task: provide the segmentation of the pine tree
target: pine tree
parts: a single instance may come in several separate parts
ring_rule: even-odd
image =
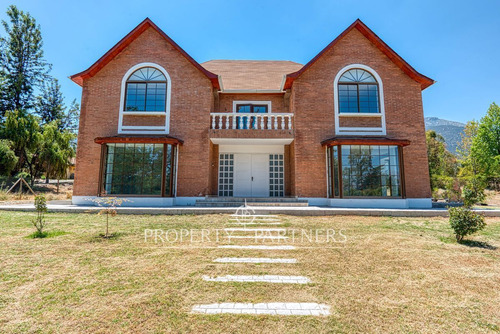
[[[41,91],[41,95],[37,96],[36,101],[35,109],[37,115],[41,118],[42,124],[46,124],[56,120],[60,129],[64,128],[63,120],[65,116],[65,112],[64,99],[62,94],[60,90],[60,86],[57,79],[51,78],[48,82],[43,84]]]
[[[34,105],[34,89],[41,86],[42,82],[47,78],[47,74],[51,67],[45,60],[42,48],[43,44],[41,35],[40,26],[36,24],[36,20],[28,13],[18,10],[15,5],[11,5],[7,11],[9,22],[1,21],[7,35],[0,37],[0,92],[0,118],[3,118],[7,110],[30,110]]]

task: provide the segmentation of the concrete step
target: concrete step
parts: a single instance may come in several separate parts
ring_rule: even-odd
[[[239,197],[226,197],[208,196],[200,201],[211,202],[234,202],[243,203],[246,201],[247,203],[252,202],[254,203],[259,202],[278,202],[282,203],[287,202],[307,202],[307,200],[300,200],[296,197]]]
[[[306,201],[296,202],[247,202],[247,205],[253,207],[308,207],[308,202]],[[198,207],[233,207],[237,208],[243,205],[245,202],[224,201],[226,202],[220,201],[209,201],[197,200],[195,206]]]

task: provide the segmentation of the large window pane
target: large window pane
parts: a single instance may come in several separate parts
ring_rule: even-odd
[[[342,182],[342,193],[343,197],[401,197],[401,190],[399,158],[397,146],[357,145],[340,145],[341,161],[341,177],[337,175],[337,166],[338,161],[336,158],[338,150],[338,146],[330,147],[328,157],[330,160],[328,164],[329,172],[330,189],[335,192],[335,196],[339,196],[337,188],[339,183],[337,179],[341,178]],[[334,168],[333,172],[330,168]]]
[[[155,144],[136,144],[108,144],[106,158],[104,165],[103,189],[106,194],[114,195],[149,195],[158,196],[162,195],[162,186],[164,162],[164,154],[166,154],[165,175],[165,195],[171,195],[171,182],[173,170],[173,154],[174,150],[171,145]]]

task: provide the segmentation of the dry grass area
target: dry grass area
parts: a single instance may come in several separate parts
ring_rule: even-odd
[[[144,229],[210,229],[213,234],[215,229],[225,227],[229,217],[225,215],[187,216],[119,216],[111,219],[111,231],[117,235],[108,240],[98,237],[104,230],[104,217],[84,214],[51,214],[47,216],[50,231],[60,231],[53,238],[31,239],[25,237],[34,231],[29,222],[32,214],[0,212],[0,333],[30,332],[91,333],[161,333],[289,333],[363,332],[376,333],[404,332],[417,333],[483,333],[500,331],[500,219],[488,219],[487,229],[471,238],[478,242],[465,245],[455,243],[446,219],[367,217],[280,217],[288,229],[334,229],[346,235],[346,242],[322,244],[296,239],[297,250],[283,251],[269,251],[218,249],[213,247],[225,241],[218,242],[190,243],[189,239],[182,242],[154,243],[154,239],[144,241]],[[191,307],[195,304],[220,302],[316,302],[331,305],[331,317],[304,317],[233,315],[199,315],[190,313]],[[314,283],[303,285],[276,285],[261,283],[220,283],[202,281],[202,275],[307,275]],[[294,257],[299,264],[235,264],[213,263],[215,257]],[[240,244],[256,242],[239,240],[232,243]]]
[[[73,182],[61,181],[59,187],[59,191],[57,191],[57,184],[53,183],[47,184],[43,182],[38,182],[32,187],[36,194],[44,193],[48,201],[59,200],[70,200],[72,197]],[[11,187],[4,184],[0,184],[0,205],[2,204],[13,203],[17,204],[24,203],[33,203],[34,197],[26,188],[26,186],[23,187],[23,193],[19,195],[19,189],[17,185],[14,190],[9,193],[6,191]]]

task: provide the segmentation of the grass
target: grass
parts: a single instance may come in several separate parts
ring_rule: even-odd
[[[54,237],[67,234],[66,232],[62,231],[44,231],[42,232],[36,231],[26,237],[29,238],[33,239],[38,238],[47,238]]]
[[[103,216],[84,214],[47,214],[47,231],[58,237],[39,239],[26,238],[33,230],[30,213],[0,212],[0,333],[32,332],[97,333],[131,332],[214,333],[226,332],[263,333],[389,332],[434,333],[464,332],[485,333],[499,332],[500,320],[500,219],[487,218],[488,225],[485,230],[471,237],[463,244],[457,244],[445,218],[331,217],[280,217],[289,229],[341,229],[348,240],[344,243],[317,244],[298,239],[295,243],[301,249],[289,251],[269,251],[217,249],[218,242],[191,243],[189,238],[169,243],[155,243],[153,238],[145,239],[145,229],[179,230],[206,229],[214,230],[225,227],[229,217],[225,215],[187,216],[133,216],[121,215],[110,219],[110,231],[115,237],[107,239],[100,237],[105,229]],[[331,305],[331,317],[294,317],[215,315],[210,316],[191,314],[190,309],[196,303],[236,302],[316,302]],[[282,285],[205,282],[200,278],[204,275],[216,276],[229,274],[254,275],[293,275],[308,276],[314,283],[305,285]],[[216,257],[294,257],[300,264],[263,264],[257,265],[212,263]],[[238,240],[237,244],[253,242]]]

